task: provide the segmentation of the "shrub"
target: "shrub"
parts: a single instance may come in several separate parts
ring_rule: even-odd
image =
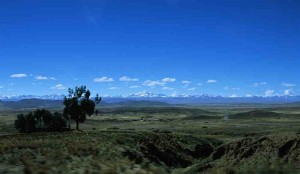
[[[44,131],[62,131],[67,130],[67,122],[68,118],[64,117],[62,114],[58,113],[57,112],[53,114],[49,111],[44,109],[37,109],[37,110],[24,115],[25,114],[19,114],[16,119],[14,124],[16,129],[20,131],[21,132],[26,133]]]

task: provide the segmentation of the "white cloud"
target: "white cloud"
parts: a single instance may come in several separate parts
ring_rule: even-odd
[[[9,77],[16,78],[23,78],[28,76],[25,74],[13,74]]]
[[[297,85],[294,84],[286,83],[282,83],[282,86],[289,87],[293,87]]]
[[[285,90],[284,91],[284,95],[289,96],[294,96],[294,92],[293,89],[287,89]]]
[[[188,91],[192,91],[196,90],[196,87],[192,87],[194,88],[189,88]]]
[[[166,87],[161,88],[164,90],[174,90],[174,88]]]
[[[55,89],[62,90],[67,88],[62,84],[58,84],[53,87],[51,87],[51,89]]]
[[[114,81],[113,78],[109,78],[105,76],[103,77],[96,78],[95,77],[94,82],[113,82]]]
[[[237,94],[233,94],[228,97],[235,98],[239,96]]]
[[[127,81],[125,82],[134,81],[139,81],[139,79],[135,78],[130,78],[126,76],[124,76],[118,79],[121,81]]]
[[[177,80],[174,78],[165,78],[160,81],[164,82],[175,82]]]
[[[111,90],[120,89],[118,87],[112,87],[108,88]]]
[[[217,80],[210,79],[208,80],[207,81],[206,83],[217,83]]]
[[[253,87],[264,86],[262,85],[267,85],[267,82],[259,82],[261,83],[256,83],[252,84]]]
[[[185,80],[181,82],[184,84],[190,84],[192,82],[190,81]]]
[[[139,88],[141,87],[136,85],[135,86],[131,86],[128,88]]]
[[[54,80],[58,80],[54,77],[51,77],[47,78],[49,77],[38,75],[40,76],[37,76],[33,77],[37,80],[49,80],[47,79]]]
[[[266,90],[265,92],[265,96],[268,97],[273,96],[274,90]]]
[[[240,88],[236,87],[230,88],[227,86],[225,86],[224,89],[227,90],[240,90]]]
[[[44,76],[35,76],[35,79],[40,80],[47,80],[48,78]]]
[[[164,86],[165,84],[165,82],[155,81],[147,80],[142,84],[145,86]]]
[[[254,96],[250,94],[246,94],[246,97],[251,97]]]
[[[260,85],[266,85],[268,83],[266,82],[261,82]]]

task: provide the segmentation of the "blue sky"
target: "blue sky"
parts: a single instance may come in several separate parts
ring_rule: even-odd
[[[146,1],[134,0],[42,0],[0,0],[0,95],[7,95],[32,94],[39,95],[60,93],[65,94],[66,88],[84,84],[94,92],[103,95],[127,95],[145,90],[157,93],[172,94],[209,94],[231,96],[262,95],[300,95],[300,1],[296,0],[184,0],[152,0]]]

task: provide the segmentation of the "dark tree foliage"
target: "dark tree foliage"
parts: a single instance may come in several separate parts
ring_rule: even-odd
[[[94,101],[90,99],[90,95],[91,95],[90,91],[86,89],[86,86],[81,86],[79,87],[75,87],[75,89],[68,89],[69,94],[65,97],[64,102],[65,107],[64,110],[64,115],[68,116],[76,122],[76,128],[78,131],[79,127],[79,122],[81,122],[81,123],[85,121],[87,115],[90,116],[95,112],[95,106],[101,101],[101,97],[97,94]]]
[[[15,120],[15,128],[21,132],[28,133],[32,132],[47,131],[62,131],[66,130],[67,124],[67,120],[63,115],[56,112],[57,113],[51,114],[48,110],[42,109],[37,109],[37,110],[24,115],[25,114],[20,114],[17,116],[17,120]]]
[[[62,130],[62,129],[67,127],[66,117],[65,119],[63,116],[63,115],[57,112],[56,111],[53,115],[53,116],[50,122],[49,123],[49,127],[53,130]]]
[[[95,115],[98,116],[99,112],[98,110],[95,110]]]
[[[26,132],[26,127],[27,129],[26,123],[27,125],[25,116],[24,114],[20,114],[18,115],[17,116],[17,121],[16,119],[14,124],[16,129],[17,129],[21,132]]]
[[[26,128],[25,131],[28,132],[35,132],[36,128],[36,118],[35,118],[33,113],[31,111],[29,114],[25,115],[26,124]]]
[[[37,110],[33,112],[34,116],[35,117],[38,124],[37,123],[37,128],[40,129],[48,128],[49,126],[50,120],[52,119],[52,115],[51,112],[45,109],[37,109]]]

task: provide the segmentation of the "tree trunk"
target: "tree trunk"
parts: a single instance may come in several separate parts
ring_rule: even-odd
[[[79,130],[79,121],[76,121],[76,130]]]

